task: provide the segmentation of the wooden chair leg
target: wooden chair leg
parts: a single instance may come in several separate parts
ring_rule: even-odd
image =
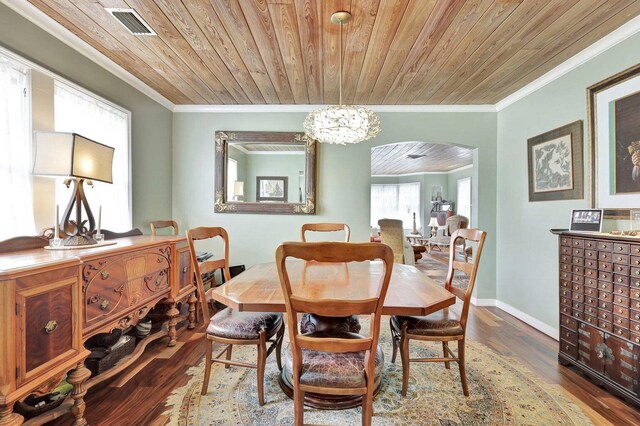
[[[468,386],[465,368],[465,355],[464,351],[465,345],[465,340],[463,339],[458,341],[458,356],[459,360],[458,362],[460,375],[462,384],[463,392],[464,396],[469,396]]]
[[[282,368],[281,352],[283,340],[285,328],[284,322],[277,333],[276,338],[276,360],[278,368],[281,372]]]
[[[448,358],[448,342],[446,341],[442,341],[443,352],[444,354],[444,358]],[[446,369],[450,369],[450,362],[446,361],[445,362],[445,367]]]
[[[229,344],[226,351],[226,360],[231,360],[232,353],[233,347],[233,345]],[[230,366],[231,365],[227,364],[226,363],[225,368],[229,368]]]
[[[407,393],[409,376],[409,340],[407,336],[407,324],[403,323],[401,332],[400,343],[400,351],[403,370],[403,378],[401,395],[404,397]]]
[[[259,334],[258,354],[257,371],[257,378],[258,400],[261,406],[265,404],[264,397],[264,389],[263,385],[264,379],[264,374],[266,363],[266,354],[267,350],[266,345],[266,337],[265,333],[262,329]]]
[[[205,342],[205,360],[206,358],[205,367],[205,372],[201,392],[202,396],[207,394],[210,377],[212,362],[212,347],[213,343],[207,339]]]
[[[372,405],[373,401],[373,397],[372,392],[368,392],[362,396],[362,420],[361,422],[363,426],[370,426],[372,422],[373,409]]]
[[[299,389],[294,389],[294,422],[295,426],[302,426],[304,423],[304,397],[305,393]]]
[[[392,324],[392,320],[390,318],[390,324],[392,343],[392,350],[393,350],[392,354],[391,363],[394,364],[396,359],[398,347],[397,335]]]

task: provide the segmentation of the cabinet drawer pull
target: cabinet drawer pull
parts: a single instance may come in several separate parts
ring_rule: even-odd
[[[182,271],[183,273],[187,273],[188,272],[188,268],[189,267],[185,266]]]
[[[108,307],[110,303],[109,300],[104,300],[100,305],[100,309],[102,310],[106,310]]]
[[[110,273],[107,271],[105,270],[101,272],[101,278],[104,280],[108,279],[110,277]]]
[[[51,320],[45,325],[44,329],[47,334],[51,334],[52,333],[57,329],[58,325],[57,321],[53,320]]]
[[[163,258],[161,257],[157,257],[157,263],[161,263],[163,262]]]

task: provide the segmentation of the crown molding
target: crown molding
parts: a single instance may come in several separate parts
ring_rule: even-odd
[[[474,165],[472,164],[464,166],[452,170],[446,171],[424,172],[417,172],[401,174],[372,174],[371,177],[395,177],[393,178],[402,177],[412,176],[427,175],[447,175],[461,171],[474,168]]]
[[[133,75],[77,36],[33,5],[26,1],[22,0],[0,0],[5,5],[20,15],[92,61],[152,99],[166,108],[172,111],[175,106],[173,103],[139,79]]]
[[[614,46],[639,32],[640,32],[640,16],[637,16],[628,22],[567,60],[532,82],[510,95],[495,104],[496,111],[500,111],[561,77]]]
[[[199,112],[204,113],[280,113],[286,112],[289,113],[295,112],[308,113],[316,109],[327,107],[327,105],[293,105],[290,104],[286,105],[176,105],[173,109],[174,112],[187,113]],[[376,112],[444,112],[448,113],[453,112],[496,112],[495,105],[362,105]]]

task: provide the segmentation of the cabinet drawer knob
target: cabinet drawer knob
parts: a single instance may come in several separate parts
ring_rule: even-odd
[[[185,266],[182,271],[183,273],[187,273],[188,272],[188,268],[189,267]]]
[[[57,329],[58,325],[57,321],[53,320],[49,320],[51,321],[48,321],[44,328],[44,329],[47,334],[51,334],[52,333]]]
[[[100,309],[102,310],[106,310],[108,307],[110,303],[109,300],[104,300],[100,305]]]
[[[101,272],[101,278],[104,280],[108,279],[110,277],[110,273],[107,271],[105,270]]]

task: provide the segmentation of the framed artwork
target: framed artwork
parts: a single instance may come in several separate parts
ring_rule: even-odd
[[[256,201],[259,202],[269,201],[276,202],[286,202],[288,194],[288,177],[284,176],[258,176],[256,186]]]
[[[528,139],[529,201],[542,201],[580,199],[584,198],[583,183],[583,123],[581,119],[577,121]]]
[[[592,154],[591,163],[591,208],[603,208],[605,217],[629,219],[630,209],[640,207],[640,182],[640,64],[587,88],[590,144]]]

